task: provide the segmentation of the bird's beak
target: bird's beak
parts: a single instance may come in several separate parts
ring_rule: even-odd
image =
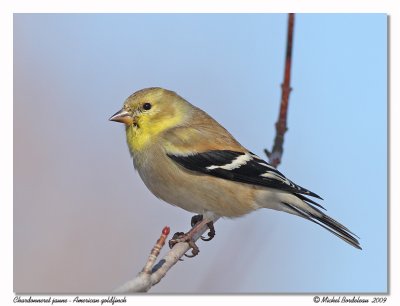
[[[126,125],[130,125],[133,124],[133,118],[131,113],[123,109],[122,109],[109,118],[110,121],[120,122],[126,124]]]

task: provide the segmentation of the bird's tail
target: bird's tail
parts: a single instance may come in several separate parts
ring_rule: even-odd
[[[319,209],[315,207],[315,205],[320,207],[324,209],[322,206],[302,195],[293,194],[291,201],[281,201],[282,210],[302,217],[321,226],[348,243],[354,247],[360,249],[362,249],[358,240],[359,237],[353,233],[347,228],[343,225],[327,215]]]

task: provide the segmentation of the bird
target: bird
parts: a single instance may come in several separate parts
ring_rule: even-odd
[[[220,124],[204,111],[193,105],[173,91],[159,87],[150,87],[134,92],[124,101],[122,109],[109,118],[110,121],[123,123],[125,127],[127,144],[133,160],[134,167],[149,190],[161,200],[195,214],[191,221],[193,226],[207,224],[210,230],[209,237],[203,240],[210,240],[216,235],[212,220],[218,217],[233,218],[240,217],[262,208],[266,208],[284,212],[301,217],[319,225],[357,249],[362,249],[356,235],[346,227],[323,212],[324,207],[311,198],[322,200],[320,196],[296,184],[266,161],[244,147]],[[193,230],[187,233],[177,232],[170,242],[170,247],[179,242],[188,242],[192,250],[192,257],[198,254],[199,250],[193,239]]]

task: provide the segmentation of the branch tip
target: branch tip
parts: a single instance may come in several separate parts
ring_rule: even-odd
[[[166,236],[168,236],[170,232],[170,227],[169,226],[165,226],[162,231],[162,234]]]
[[[293,39],[294,17],[295,17],[294,13],[289,13],[288,16],[287,42],[286,49],[285,65],[284,70],[284,79],[281,85],[281,99],[280,108],[277,121],[275,125],[276,131],[276,135],[273,146],[272,151],[264,150],[271,164],[276,168],[280,163],[282,158],[283,150],[284,134],[288,131],[287,124],[287,116],[290,92],[292,91],[292,87],[290,86],[291,74],[292,51],[293,47]]]

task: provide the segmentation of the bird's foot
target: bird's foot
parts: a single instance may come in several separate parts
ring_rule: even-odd
[[[202,236],[200,238],[204,241],[209,241],[213,239],[215,235],[215,229],[213,223],[213,221],[211,221],[207,223],[208,229],[209,227],[208,238],[206,238]],[[191,226],[193,227],[200,222],[203,221],[203,215],[199,215],[201,214],[197,215],[196,215],[191,218]]]
[[[172,248],[176,244],[182,242],[187,242],[192,250],[192,255],[184,255],[187,257],[194,257],[199,254],[199,249],[197,246],[193,237],[205,224],[209,227],[208,238],[200,237],[203,241],[210,241],[215,235],[215,231],[213,221],[209,221],[203,218],[203,215],[196,215],[192,217],[191,222],[192,229],[188,233],[179,232],[175,233],[172,238],[169,242],[169,247]]]
[[[192,255],[183,254],[187,257],[194,257],[199,254],[199,249],[195,243],[193,239],[192,235],[190,232],[185,234],[186,233],[180,232],[178,232],[174,234],[172,238],[169,242],[169,247],[172,248],[173,248],[174,245],[181,242],[187,242],[192,250]]]

